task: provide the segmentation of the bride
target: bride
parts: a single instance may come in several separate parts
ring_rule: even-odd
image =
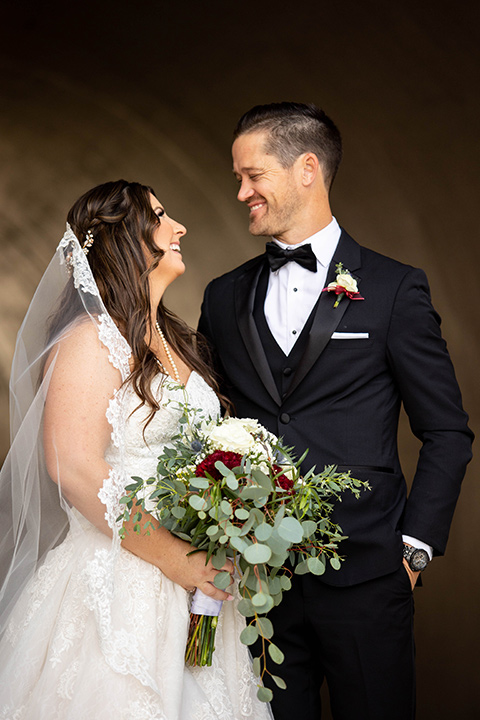
[[[162,304],[166,287],[185,271],[180,248],[186,228],[168,216],[150,188],[121,180],[100,185],[83,195],[70,210],[66,232],[36,292],[18,336],[11,381],[11,448],[0,477],[0,632],[0,719],[5,720],[49,720],[97,718],[134,720],[262,720],[271,717],[270,708],[256,699],[257,681],[253,675],[247,649],[238,641],[245,620],[237,613],[234,595],[216,588],[212,582],[217,572],[202,552],[190,555],[191,546],[160,527],[148,536],[129,532],[121,542],[119,532],[120,498],[132,475],[148,477],[155,473],[157,455],[178,431],[180,412],[175,401],[185,399],[214,417],[220,409],[214,378],[199,351],[196,335]],[[223,602],[212,667],[185,667],[184,656],[189,620],[189,597],[194,587]],[[228,560],[223,569],[233,574],[233,565]]]

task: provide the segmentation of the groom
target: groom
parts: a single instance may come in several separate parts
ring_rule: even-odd
[[[287,691],[274,690],[274,720],[318,720],[321,716],[319,688],[326,679],[335,720],[410,720],[415,715],[415,688],[412,591],[418,576],[434,555],[443,555],[464,471],[471,456],[471,437],[452,365],[440,332],[440,319],[432,307],[425,273],[360,246],[337,223],[330,210],[329,191],[342,156],[341,136],[331,119],[313,105],[280,103],[254,107],[241,118],[234,133],[233,170],[239,184],[238,200],[248,205],[250,233],[269,238],[266,252],[210,283],[205,292],[199,329],[209,341],[217,361],[223,391],[231,398],[238,416],[254,417],[301,454],[309,447],[304,469],[334,464],[371,484],[358,501],[346,493],[333,514],[348,539],[339,546],[345,560],[340,571],[329,568],[324,576],[294,576],[292,588],[270,615],[275,626],[275,642],[285,653],[285,663],[275,670],[287,681]],[[412,430],[423,444],[409,497],[397,454],[397,427],[401,402],[409,417]]]

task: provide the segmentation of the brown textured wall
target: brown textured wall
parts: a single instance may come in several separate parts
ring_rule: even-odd
[[[248,235],[245,210],[235,201],[236,184],[230,175],[229,147],[232,127],[240,114],[253,104],[288,99],[316,102],[334,117],[344,136],[345,158],[333,192],[333,209],[341,224],[363,244],[426,270],[474,429],[479,429],[478,334],[480,287],[478,282],[479,106],[479,12],[476,5],[406,1],[392,5],[379,0],[298,3],[282,10],[275,2],[166,2],[146,0],[136,10],[109,0],[66,5],[54,0],[26,10],[25,5],[3,9],[0,49],[0,453],[4,453],[8,439],[7,393],[9,368],[16,332],[37,282],[63,232],[66,211],[79,194],[94,184],[123,176],[153,185],[173,216],[185,223],[190,231],[184,243],[188,272],[168,293],[169,305],[195,325],[204,286],[209,279],[258,252],[263,242]],[[445,558],[434,562],[425,575],[425,587],[416,592],[419,683],[419,720],[480,717],[479,669],[479,511],[478,462],[474,460],[468,471]],[[412,475],[418,445],[403,422],[401,440],[405,470]]]

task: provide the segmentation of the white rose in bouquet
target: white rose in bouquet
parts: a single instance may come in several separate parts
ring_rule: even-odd
[[[249,452],[255,444],[255,440],[251,434],[244,427],[241,419],[235,418],[227,418],[219,425],[212,430],[209,437],[209,441],[220,450],[237,452],[243,454]]]

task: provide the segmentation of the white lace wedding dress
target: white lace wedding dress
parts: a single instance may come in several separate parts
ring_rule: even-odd
[[[70,529],[64,541],[51,551],[23,594],[13,613],[0,648],[1,683],[0,698],[0,719],[6,720],[265,720],[271,717],[270,708],[256,699],[257,682],[252,673],[248,652],[238,639],[245,622],[236,609],[236,602],[225,602],[220,616],[212,667],[196,668],[185,667],[184,656],[189,620],[189,594],[162,574],[160,570],[127,551],[98,530],[74,510],[70,519]],[[148,477],[155,473],[157,455],[178,429],[179,411],[171,400],[184,401],[184,391],[171,385],[162,389],[162,405],[143,436],[144,408],[131,413],[138,404],[138,398],[128,385],[111,400],[108,415],[113,431],[106,458],[113,468],[100,494],[110,522],[114,527],[125,482],[132,475]],[[185,386],[190,404],[214,416],[218,413],[218,398],[194,371]],[[113,362],[126,376],[128,347],[122,355],[117,346]],[[116,332],[107,322],[105,334]]]

